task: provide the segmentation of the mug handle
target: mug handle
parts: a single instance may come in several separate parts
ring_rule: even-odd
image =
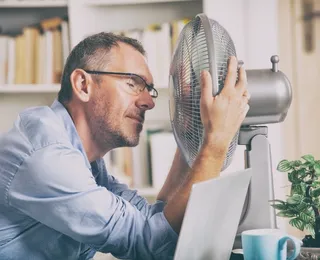
[[[287,260],[293,260],[297,258],[300,252],[301,248],[301,241],[298,239],[292,236],[288,236],[290,235],[282,237],[279,241],[279,246],[281,250],[284,248],[285,243],[287,240],[291,240],[292,241],[294,246],[294,250],[291,256],[287,256]]]

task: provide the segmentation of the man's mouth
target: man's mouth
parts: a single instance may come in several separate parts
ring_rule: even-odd
[[[129,118],[133,120],[139,122],[137,123],[143,124],[144,122],[144,118],[140,116],[129,116]]]

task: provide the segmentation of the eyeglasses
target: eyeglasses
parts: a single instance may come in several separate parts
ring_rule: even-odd
[[[146,87],[149,93],[152,98],[157,98],[158,96],[158,91],[155,89],[153,84],[147,84],[147,83],[142,77],[138,75],[133,73],[113,72],[100,71],[84,70],[85,71],[90,74],[105,75],[117,75],[122,76],[128,78],[128,80],[127,84],[135,93],[139,94],[145,90]]]

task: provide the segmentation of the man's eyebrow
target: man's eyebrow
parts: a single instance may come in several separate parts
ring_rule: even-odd
[[[154,85],[154,83],[153,82],[149,83],[148,82],[147,78],[143,75],[139,74],[135,74],[137,75],[143,79],[144,79],[147,84],[153,87]]]

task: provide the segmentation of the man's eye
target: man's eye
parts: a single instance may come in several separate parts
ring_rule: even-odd
[[[130,79],[128,79],[127,82],[127,84],[130,88],[135,89],[136,89],[137,85],[134,80]]]

